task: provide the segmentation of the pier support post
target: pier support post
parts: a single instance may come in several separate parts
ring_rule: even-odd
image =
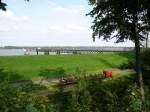
[[[77,51],[73,51],[73,54],[78,54],[78,52]]]
[[[45,51],[44,53],[45,55],[49,55],[49,51]]]
[[[58,50],[57,49],[56,54],[60,55],[60,51]]]
[[[37,48],[36,51],[37,56],[39,53]]]

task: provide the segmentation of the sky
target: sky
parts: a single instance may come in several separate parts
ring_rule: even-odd
[[[88,5],[88,1],[86,0],[30,0],[30,2],[26,2],[23,0],[1,0],[6,3],[7,3],[7,10],[6,12],[0,11],[0,46],[128,46],[134,46],[134,45],[131,41],[127,41],[123,43],[116,44],[114,39],[108,42],[105,41],[101,39],[96,39],[95,43],[92,40],[92,31],[90,27],[91,27],[92,23],[92,18],[88,16],[84,16],[92,9],[92,6]]]

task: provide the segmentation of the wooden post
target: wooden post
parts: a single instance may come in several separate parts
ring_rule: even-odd
[[[36,49],[37,56],[39,54],[38,51],[38,49]]]

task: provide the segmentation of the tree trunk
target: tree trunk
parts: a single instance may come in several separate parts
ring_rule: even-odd
[[[136,61],[136,73],[138,77],[140,89],[141,97],[142,100],[145,101],[144,86],[143,81],[143,77],[141,69],[141,61],[140,46],[140,42],[138,36],[138,20],[137,15],[134,15],[133,20],[133,27],[134,29],[133,34],[135,41],[135,47]]]
[[[147,33],[146,44],[146,57],[148,54],[148,39],[149,33]]]

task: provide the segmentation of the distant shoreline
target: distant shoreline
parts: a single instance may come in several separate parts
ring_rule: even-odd
[[[109,46],[3,46],[5,47],[0,47],[0,49],[31,49],[44,48],[135,48],[133,47],[128,47],[130,46],[125,47],[121,47]]]
[[[94,53],[111,52],[129,52],[134,51],[134,47],[88,47],[90,46],[84,47],[71,47],[73,46],[66,47],[62,46],[64,47],[19,47],[9,46],[5,46],[7,47],[0,48],[0,56],[7,56],[24,55],[39,55],[43,54],[47,55],[52,54],[52,55],[57,54],[71,54],[69,53],[73,54],[90,53]]]

